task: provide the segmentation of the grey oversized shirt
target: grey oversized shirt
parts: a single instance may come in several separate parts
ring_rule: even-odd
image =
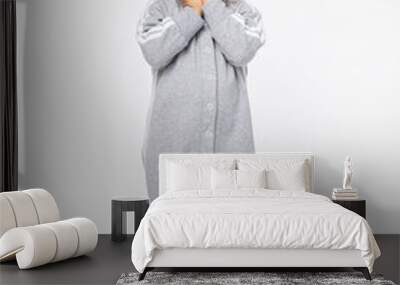
[[[196,14],[192,8],[182,6],[180,0],[153,0],[149,4],[138,26],[137,39],[146,60],[151,65],[153,72],[153,80],[151,106],[148,116],[143,152],[143,159],[149,196],[152,200],[158,196],[158,158],[160,153],[206,153],[223,152],[227,153],[254,152],[254,147],[251,117],[246,86],[247,64],[253,57],[264,42],[264,37],[261,16],[258,11],[244,0],[209,0],[203,7],[203,17]]]

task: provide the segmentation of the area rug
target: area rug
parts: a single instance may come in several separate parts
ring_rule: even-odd
[[[386,280],[380,275],[373,275],[373,281],[366,280],[360,272],[320,272],[316,273],[306,272],[242,272],[153,272],[148,272],[144,280],[138,282],[138,273],[132,273],[122,274],[115,285],[137,285],[155,284],[160,285],[169,284],[173,285],[196,284],[230,285],[241,284],[247,285],[248,284],[285,285],[311,284],[346,285],[354,284],[383,285],[396,285],[392,281]]]

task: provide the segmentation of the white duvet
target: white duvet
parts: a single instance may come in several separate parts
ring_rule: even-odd
[[[153,202],[141,223],[134,238],[132,246],[132,261],[137,270],[141,273],[151,260],[155,249],[176,248],[278,248],[324,249],[359,249],[367,266],[372,273],[373,262],[380,255],[380,251],[373,236],[372,232],[366,220],[334,203],[324,196],[305,192],[252,189],[241,190],[239,191],[187,191],[171,192],[161,196]]]

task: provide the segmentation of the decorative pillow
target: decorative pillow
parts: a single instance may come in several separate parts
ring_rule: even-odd
[[[167,187],[168,191],[181,191],[197,189],[211,189],[211,167],[204,166],[202,167],[184,165],[171,162],[168,166]]]
[[[309,171],[308,164],[308,160],[296,159],[238,159],[238,168],[241,170],[257,170],[267,169],[267,189],[280,190],[305,191],[310,191]]]
[[[214,190],[222,189],[226,189],[237,190],[241,188],[266,188],[267,184],[266,170],[250,170],[246,171],[240,170],[216,169],[212,169],[211,174],[211,188]]]
[[[267,188],[267,172],[264,168],[263,170],[236,170],[237,182],[237,188]]]
[[[225,157],[218,158],[210,156],[212,157],[188,158],[183,158],[171,159],[166,162],[165,180],[166,186],[166,191],[178,191],[198,189],[203,189],[211,190],[211,168],[220,169],[235,169],[236,164],[236,160],[229,158],[223,158]]]
[[[236,189],[236,170],[224,169],[217,169],[213,168],[211,172],[211,187],[213,190],[222,189]]]

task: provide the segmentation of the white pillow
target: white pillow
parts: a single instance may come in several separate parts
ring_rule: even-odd
[[[224,189],[228,189],[237,190],[243,188],[266,188],[267,184],[267,178],[265,169],[261,170],[247,170],[249,171],[237,170],[215,169],[213,168],[211,172],[211,187],[213,190]]]
[[[211,172],[211,187],[213,190],[222,189],[236,189],[236,170],[224,169],[217,169],[213,168]]]
[[[178,191],[198,189],[203,189],[211,190],[211,168],[222,169],[234,169],[236,164],[236,160],[230,158],[202,157],[196,158],[185,158],[169,159],[165,165],[165,185],[166,191]]]
[[[264,169],[260,170],[236,170],[237,184],[237,188],[267,188],[267,171]]]
[[[305,191],[311,191],[311,188],[309,178],[310,174],[309,173],[308,160],[298,159],[238,159],[238,168],[241,170],[257,170],[267,169],[267,189],[280,190]]]
[[[204,166],[202,167],[179,164],[170,162],[168,166],[167,189],[169,191],[181,191],[197,189],[211,189],[211,167]]]

